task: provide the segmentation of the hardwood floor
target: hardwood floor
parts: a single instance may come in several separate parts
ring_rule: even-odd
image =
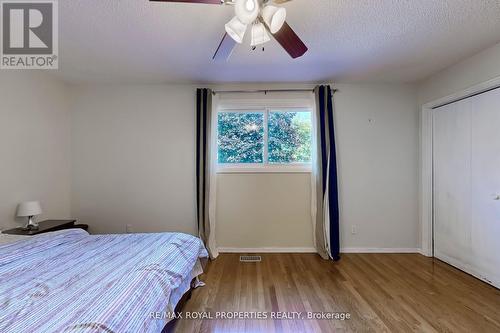
[[[175,332],[368,332],[500,332],[500,291],[440,261],[415,254],[345,254],[339,263],[328,262],[313,254],[264,254],[262,263],[240,263],[238,254],[225,254],[209,264],[202,279],[207,285],[195,290],[191,299],[183,310],[187,312],[208,312],[214,318],[218,312],[250,311],[301,312],[350,312],[351,320],[281,320],[273,319],[261,320],[227,320],[215,319],[193,320],[183,319],[178,322]]]

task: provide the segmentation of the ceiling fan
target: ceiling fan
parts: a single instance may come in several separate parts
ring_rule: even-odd
[[[197,3],[204,4],[231,5],[235,6],[235,17],[228,22],[225,26],[226,31],[213,57],[213,60],[227,60],[231,55],[236,45],[242,43],[245,33],[251,25],[251,47],[256,47],[270,41],[269,32],[288,53],[294,59],[302,56],[308,51],[307,47],[292,29],[286,22],[286,9],[282,7],[278,7],[271,4],[282,4],[292,0],[187,0],[151,0],[149,1],[162,2]]]

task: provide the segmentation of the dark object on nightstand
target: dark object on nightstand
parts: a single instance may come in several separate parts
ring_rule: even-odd
[[[47,220],[39,222],[39,228],[35,230],[27,230],[21,227],[7,230],[1,232],[5,234],[24,235],[30,235],[28,236],[49,232],[67,229],[79,228],[84,230],[88,230],[88,225],[84,224],[75,224],[78,220]]]

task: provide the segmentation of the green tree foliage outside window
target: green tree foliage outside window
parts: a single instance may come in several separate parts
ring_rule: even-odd
[[[244,163],[263,163],[264,131],[264,113],[219,112],[218,117],[218,159],[219,163],[227,164]]]
[[[280,111],[270,111],[268,115],[267,132],[267,142],[265,140],[264,112],[218,112],[218,162],[222,164],[260,164],[264,163],[277,164],[307,163],[311,162],[312,129],[310,112]],[[267,143],[268,160],[264,161],[264,148]]]
[[[269,133],[268,144],[268,157],[269,163],[306,163],[311,162],[311,117],[309,112],[269,112],[268,129]]]

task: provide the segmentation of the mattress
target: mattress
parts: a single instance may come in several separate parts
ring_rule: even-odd
[[[178,233],[110,235],[90,235],[82,229],[71,229],[36,236],[0,246],[0,332],[124,332],[160,332],[168,320],[158,319],[152,313],[172,311],[183,294],[189,289],[191,280],[202,272],[198,259],[209,256],[201,241],[194,236]]]

